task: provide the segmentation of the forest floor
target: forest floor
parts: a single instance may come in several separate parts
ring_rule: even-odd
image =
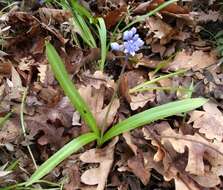
[[[177,1],[153,0],[149,1],[139,0],[45,0],[40,1],[30,0],[17,1],[9,0],[0,0],[0,34],[1,38],[0,65],[0,190],[54,190],[104,190],[141,190],[145,189],[158,190],[218,190],[223,189],[223,39],[223,2],[219,0],[187,0]],[[186,99],[191,100],[188,110],[181,105],[167,109],[163,116],[149,120],[156,112],[151,112],[143,118],[129,120],[128,124],[124,130],[109,138],[103,145],[93,140],[83,144],[75,151],[66,149],[71,152],[62,158],[57,155],[45,165],[39,167],[66,144],[72,140],[90,132],[88,118],[96,122],[101,136],[122,121],[150,109],[164,104]],[[79,95],[72,100],[61,82],[60,67],[57,71],[53,69],[59,59],[50,49],[46,54],[46,46],[55,47],[77,92],[85,103],[78,108]],[[89,108],[93,117],[83,118],[85,105]],[[202,98],[209,100],[199,107],[193,102]],[[185,113],[172,113],[171,109],[181,110]],[[141,119],[148,121],[143,123]],[[49,163],[53,163],[52,168]]]

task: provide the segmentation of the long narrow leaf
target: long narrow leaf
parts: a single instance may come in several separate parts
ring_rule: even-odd
[[[76,0],[72,0],[71,3],[72,6],[73,20],[75,24],[75,26],[77,26],[80,32],[81,33],[79,33],[84,42],[85,42],[92,48],[96,48],[97,46],[95,40],[91,31],[83,16],[85,16],[89,19],[90,23],[92,20],[92,23],[94,19],[93,17],[88,10],[81,6]]]
[[[71,0],[71,2],[73,9],[77,11],[81,16],[86,16],[89,20],[89,22],[92,18],[93,20],[93,17],[91,13],[84,7],[81,5],[80,4],[77,0]]]
[[[26,183],[26,186],[28,186],[36,182],[43,177],[52,170],[60,163],[72,154],[77,151],[85,145],[97,139],[97,135],[94,133],[88,133],[83,135],[82,135],[75,139],[74,139],[70,142],[64,146],[46,161],[39,167]]]
[[[70,79],[67,73],[64,65],[60,57],[54,47],[49,43],[47,43],[46,46],[46,52],[49,63],[50,63],[55,76],[58,81],[63,89],[65,93],[69,98],[73,106],[75,107],[90,129],[99,137],[100,133],[96,123],[96,121],[88,106],[87,105],[80,95],[78,91]]]
[[[129,131],[138,127],[142,126],[151,122],[171,116],[176,114],[190,111],[201,106],[205,103],[207,102],[207,100],[203,98],[192,98],[188,99],[172,102],[159,106],[150,109],[135,115],[121,122],[114,126],[109,130],[107,132],[104,136],[102,142],[103,143],[116,136],[123,133],[124,132]]]
[[[106,46],[107,36],[106,26],[103,18],[98,18],[98,21],[99,25],[97,25],[98,30],[100,39],[101,47],[101,55],[100,70],[103,71],[104,69],[104,65],[106,60],[107,48]]]

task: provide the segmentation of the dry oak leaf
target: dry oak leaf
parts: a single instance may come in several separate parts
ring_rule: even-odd
[[[150,170],[146,168],[145,168],[143,156],[141,154],[137,154],[139,155],[135,156],[132,158],[128,160],[128,166],[131,170],[141,181],[144,185],[147,185],[150,179]]]
[[[161,4],[165,2],[165,0],[151,0],[153,1],[149,1],[141,3],[132,11],[137,14],[142,14],[146,13],[151,10],[154,10],[156,8]],[[165,12],[166,14],[166,12],[178,14],[184,14],[188,13],[188,11],[182,7],[176,4],[177,3],[173,3],[169,5],[161,10],[160,11],[161,13]]]
[[[177,158],[173,151],[174,150],[178,153],[183,154],[187,149],[188,155],[187,163],[185,169],[197,183],[204,187],[214,187],[220,183],[220,179],[219,176],[222,175],[220,164],[221,166],[223,162],[223,143],[218,141],[210,142],[198,134],[190,135],[185,135],[177,133],[171,128],[167,122],[161,122],[163,123],[156,124],[153,129],[161,138],[161,144],[163,145],[163,149],[168,152],[172,159],[167,162],[171,162],[175,158]],[[174,172],[169,172],[169,166],[164,174],[166,181],[176,177],[178,175],[173,175]],[[143,131],[146,139],[151,140],[151,136],[146,127]],[[164,167],[166,164],[164,163],[167,159],[166,155],[163,160]],[[219,172],[213,172],[217,170]],[[206,180],[209,178],[209,181]]]
[[[217,141],[214,143],[212,143],[208,141],[204,138],[198,134],[196,133],[193,135],[185,135],[178,133],[177,133],[171,128],[167,122],[163,122],[156,125],[155,126],[155,131],[160,135],[161,139],[161,143],[168,148],[168,143],[170,143],[176,152],[180,153],[184,153],[186,149],[185,149],[187,146],[188,150],[188,159],[187,164],[185,170],[191,174],[198,175],[204,175],[205,171],[204,158],[210,162],[211,164],[218,163],[223,163],[222,148],[219,148],[223,145],[222,143]]]
[[[96,71],[93,75],[88,71],[83,74],[84,78],[84,82],[89,85],[90,85],[96,89],[100,89],[103,84],[105,87],[115,89],[116,84],[115,84],[114,80],[113,80],[107,75],[100,71]]]
[[[209,10],[208,13],[202,12],[200,12],[196,14],[194,14],[195,20],[199,22],[208,22],[212,21],[215,22],[219,20],[220,22],[221,20],[222,22],[223,18],[220,12],[219,11],[215,11]]]
[[[103,190],[105,187],[107,179],[108,176],[114,160],[114,152],[115,146],[118,141],[118,137],[115,137],[109,145],[102,149],[92,149],[88,150],[81,155],[80,158],[81,161],[87,163],[98,163],[100,164],[99,167],[89,169],[82,174],[81,178],[81,182],[88,185],[97,185],[97,186],[96,190]]]
[[[127,144],[135,155],[137,155],[137,149],[138,149],[136,145],[132,142],[131,133],[130,132],[126,132],[121,135],[124,137],[124,138]]]
[[[16,120],[10,120],[12,121],[7,121],[4,125],[4,126],[0,128],[0,145],[3,145],[8,143],[13,142],[19,137],[21,133],[19,132],[21,132],[19,126],[19,122]]]
[[[217,59],[216,54],[213,52],[208,53],[206,52],[200,51],[202,50],[195,51],[191,54],[190,54],[184,50],[182,50],[182,51],[178,53],[174,59],[166,68],[168,70],[175,71],[181,69],[192,69],[195,71],[205,68],[215,63],[216,63]]]
[[[40,64],[37,68],[39,73],[38,74],[38,75],[40,82],[44,84],[46,80],[46,78],[48,66],[43,64]]]
[[[55,24],[55,22],[60,23],[62,23],[66,21],[70,21],[68,20],[72,17],[72,13],[69,11],[60,9],[44,8],[39,8],[38,11],[41,21],[42,22],[46,24],[48,24],[50,21],[51,25],[52,23]]]
[[[154,33],[154,37],[160,39],[160,44],[166,44],[169,40],[168,38],[172,36],[175,32],[175,30],[169,25],[165,23],[165,22],[158,18],[152,17],[150,17],[146,19],[146,22],[145,27],[150,29],[149,32],[150,33]]]
[[[142,93],[139,93],[135,95],[130,95],[131,103],[130,101],[130,106],[132,110],[137,110],[138,108],[142,108],[149,102],[153,102],[155,98],[155,94],[152,92],[146,92]]]
[[[9,91],[7,95],[5,96],[9,99],[15,99],[20,100],[22,96],[22,94],[25,88],[22,85],[22,81],[19,74],[16,69],[12,66],[11,69],[11,80],[7,79],[6,82],[9,88]]]
[[[193,122],[193,127],[199,129],[199,131],[200,133],[205,135],[206,138],[211,139],[217,139],[218,141],[222,141],[223,139],[223,115],[219,109],[218,109],[216,104],[208,102],[204,105],[203,106],[204,111],[192,111],[190,114],[191,117],[189,121],[187,122],[189,123]]]
[[[89,85],[87,86],[82,86],[79,88],[79,92],[84,99],[86,103],[87,103],[95,118],[98,126],[101,127],[105,126],[105,129],[112,123],[114,119],[118,109],[120,105],[119,101],[116,97],[111,103],[112,105],[109,104],[105,106],[104,107],[105,89],[102,85],[100,89],[96,89],[93,87]],[[108,109],[109,111],[108,116],[107,113]],[[106,121],[105,122],[105,117],[107,117]]]

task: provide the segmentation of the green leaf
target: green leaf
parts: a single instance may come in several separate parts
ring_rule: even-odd
[[[71,3],[72,7],[73,19],[74,22],[76,27],[78,27],[79,33],[84,42],[88,44],[91,48],[96,48],[97,46],[94,38],[90,29],[83,16],[85,16],[90,20],[88,21],[93,22],[94,18],[93,17],[90,13],[89,11],[79,4],[76,0],[72,0]]]
[[[99,34],[101,46],[101,55],[100,70],[103,71],[104,69],[104,65],[106,60],[107,50],[106,44],[107,40],[107,35],[106,26],[103,18],[98,18],[98,22],[99,24],[97,26]]]
[[[67,73],[64,65],[60,57],[55,49],[50,43],[46,43],[46,53],[48,60],[51,65],[54,74],[60,85],[63,89],[65,93],[69,98],[72,104],[80,114],[82,118],[86,123],[91,130],[99,137],[100,137],[100,133],[96,123],[96,121],[92,113],[87,105],[80,95],[78,91],[73,83],[69,78],[68,73]]]
[[[77,151],[85,145],[97,139],[98,138],[96,134],[94,133],[89,133],[82,135],[75,139],[74,139],[70,142],[64,146],[46,161],[38,168],[26,183],[26,186],[28,186],[36,182],[47,174],[51,171],[60,163],[72,154]]]
[[[79,15],[84,16],[86,16],[89,20],[93,19],[93,17],[91,13],[84,7],[81,5],[79,4],[77,0],[71,0],[71,2],[73,9],[79,13]]]
[[[158,106],[134,115],[127,119],[122,121],[111,128],[106,132],[102,140],[102,144],[112,138],[127,131],[129,131],[154,121],[168,117],[174,115],[181,113],[190,111],[201,106],[208,101],[206,100],[208,99],[200,98],[191,98],[189,99],[188,99],[172,102],[162,105]]]
[[[0,117],[0,129],[10,117],[12,114],[12,112],[7,113],[4,117]]]

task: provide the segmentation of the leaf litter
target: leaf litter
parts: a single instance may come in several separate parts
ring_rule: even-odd
[[[147,18],[139,24],[134,25],[144,42],[144,47],[134,57],[130,57],[126,69],[120,78],[120,85],[118,80],[123,62],[121,52],[115,52],[108,50],[106,66],[104,72],[98,70],[97,63],[100,58],[100,45],[96,48],[90,48],[80,39],[80,32],[72,22],[72,16],[71,11],[63,9],[57,4],[46,3],[35,6],[31,3],[17,4],[7,7],[4,2],[0,2],[2,13],[0,19],[1,48],[0,55],[0,117],[4,116],[11,111],[13,112],[10,118],[0,129],[0,188],[26,181],[31,173],[35,170],[30,157],[25,147],[29,145],[38,164],[43,162],[70,140],[84,133],[88,130],[77,111],[73,108],[56,81],[44,53],[45,41],[51,41],[61,55],[70,76],[78,88],[81,95],[87,103],[96,119],[97,125],[105,131],[114,124],[134,114],[155,106],[178,99],[201,96],[212,99],[200,109],[192,111],[183,117],[177,116],[145,126],[141,129],[134,130],[114,139],[103,147],[97,148],[93,142],[67,159],[51,172],[45,179],[57,183],[63,183],[66,190],[81,189],[95,189],[99,190],[108,189],[172,189],[181,190],[222,189],[223,163],[223,117],[222,113],[223,107],[223,79],[221,61],[221,57],[216,47],[221,41],[216,42],[215,34],[222,31],[222,4],[218,1],[199,2],[195,0],[173,3],[165,8],[152,17]],[[109,39],[121,41],[121,29],[132,20],[152,10],[164,2],[164,0],[140,1],[104,1],[80,1],[94,16],[102,16],[105,20]],[[142,83],[181,69],[187,70],[180,75],[156,81],[145,90],[130,93],[131,89]],[[28,135],[24,139],[20,125],[20,106],[25,87],[29,87],[25,103],[24,118]],[[8,171],[7,166],[17,160],[18,164]],[[40,188],[48,186],[41,183],[34,186]],[[190,87],[190,91],[181,91]],[[115,33],[115,27],[120,24]]]

